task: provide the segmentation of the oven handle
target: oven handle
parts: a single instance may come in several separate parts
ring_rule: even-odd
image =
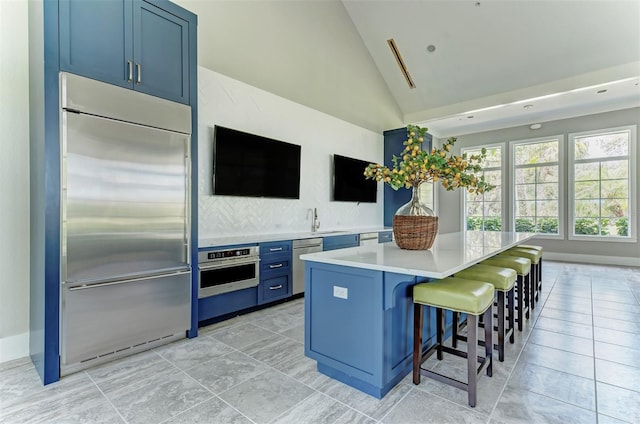
[[[260,259],[258,258],[251,258],[245,260],[235,259],[226,261],[222,261],[213,265],[199,265],[198,268],[200,271],[204,271],[214,269],[224,268],[241,265],[248,264],[255,264],[259,263]]]

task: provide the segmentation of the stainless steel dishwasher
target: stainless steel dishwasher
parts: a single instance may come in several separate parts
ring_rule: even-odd
[[[293,262],[293,294],[303,293],[305,286],[305,270],[304,261],[300,260],[300,255],[310,253],[321,252],[323,249],[323,238],[312,238],[308,239],[293,240],[292,248]]]

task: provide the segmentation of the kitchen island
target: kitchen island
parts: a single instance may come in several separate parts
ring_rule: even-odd
[[[301,259],[305,260],[305,355],[317,361],[318,371],[380,399],[411,371],[412,363],[413,324],[412,285],[432,279],[444,278],[531,238],[536,234],[527,233],[465,231],[438,235],[432,249],[424,251],[401,250],[394,242],[302,255]],[[434,343],[435,331],[435,309],[426,307],[423,339],[426,348]],[[447,331],[451,332],[451,317],[447,315]]]

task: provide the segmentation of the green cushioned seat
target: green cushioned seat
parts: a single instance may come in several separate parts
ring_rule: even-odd
[[[536,251],[543,252],[543,248],[542,246],[534,245],[530,245],[522,244],[522,245],[515,246],[519,248],[538,250]]]
[[[501,267],[510,268],[516,271],[518,275],[522,275],[525,276],[529,274],[531,267],[531,262],[528,258],[504,255],[499,255],[485,260],[481,262],[481,264]]]
[[[496,290],[504,291],[508,291],[512,289],[515,283],[517,276],[517,272],[511,268],[500,267],[483,264],[476,264],[455,274],[455,277],[491,283]]]
[[[418,284],[413,287],[413,299],[415,303],[431,306],[474,315],[478,315],[482,313],[493,304],[494,294],[494,286],[488,283],[452,277],[448,277],[441,280],[436,280],[431,282]]]
[[[498,256],[505,255],[528,258],[533,264],[537,264],[542,256],[542,253],[538,251],[532,249],[528,249],[520,248],[515,247],[507,250],[499,254]]]

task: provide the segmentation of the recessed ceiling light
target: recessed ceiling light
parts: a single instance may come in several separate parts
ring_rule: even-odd
[[[597,93],[598,94],[606,93],[607,91],[607,89],[600,89],[602,90],[598,90]]]
[[[534,105],[532,104],[527,104],[522,107],[525,109],[530,109],[534,107]]]
[[[432,45],[428,45],[426,49],[428,53],[432,53],[436,50],[436,46],[431,44]]]
[[[538,123],[535,123],[530,125],[530,129],[535,130],[542,128],[542,124]]]

